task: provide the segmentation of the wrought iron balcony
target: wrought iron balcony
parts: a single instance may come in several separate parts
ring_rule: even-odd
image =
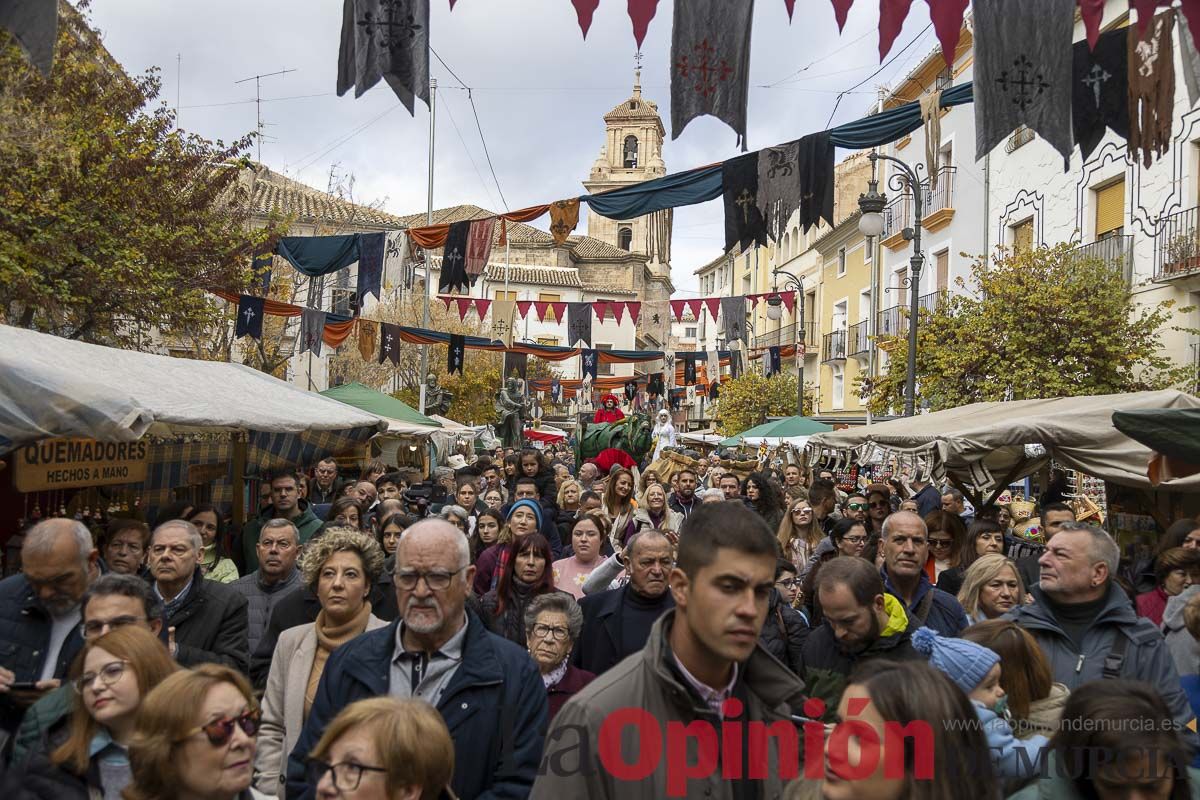
[[[935,229],[948,223],[953,216],[956,167],[944,166],[938,170],[937,188],[931,188],[929,180],[924,181],[920,187],[922,203],[922,223],[926,228]],[[891,201],[884,209],[884,226],[881,237],[885,245],[896,250],[903,245],[904,240],[899,236],[905,228],[914,226],[913,196],[907,193]]]
[[[880,311],[877,317],[876,337],[884,337],[902,335],[908,331],[908,316],[909,304],[905,302]],[[945,289],[918,297],[918,307],[932,313],[947,294]]]
[[[797,340],[797,323],[781,326],[778,330],[762,334],[754,338],[752,347],[757,348],[776,346],[787,346],[794,345]],[[818,343],[816,329],[816,322],[806,321],[804,325],[804,345],[809,349],[815,348]]]
[[[848,331],[848,347],[849,355],[853,356],[869,352],[871,344],[869,326],[869,321],[864,320],[850,327]]]
[[[1200,273],[1200,208],[1195,207],[1161,218],[1155,241],[1155,262],[1154,281],[1166,281]]]
[[[1080,246],[1071,251],[1073,256],[1080,259],[1099,259],[1120,268],[1127,286],[1132,285],[1133,271],[1133,235],[1113,235],[1089,244]]]
[[[827,362],[836,361],[844,361],[846,358],[846,344],[847,334],[846,330],[838,330],[824,335],[823,361]]]

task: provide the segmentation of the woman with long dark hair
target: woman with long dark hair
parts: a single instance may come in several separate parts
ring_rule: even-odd
[[[936,584],[938,578],[943,571],[959,566],[962,551],[966,537],[966,526],[957,514],[936,510],[923,517],[926,525],[929,556],[925,568],[925,572],[931,583]]]
[[[966,537],[958,558],[958,565],[942,571],[938,577],[936,587],[956,596],[961,588],[966,571],[979,557],[989,554],[1004,554],[1005,545],[1003,528],[995,521],[984,519],[977,519],[968,527]]]
[[[602,511],[612,521],[609,533],[610,542],[615,549],[622,547],[635,530],[634,518],[635,506],[633,493],[635,482],[632,472],[623,468],[619,468],[610,474],[602,499]]]
[[[533,533],[508,544],[508,554],[495,589],[488,591],[481,600],[481,607],[490,630],[523,647],[526,646],[525,610],[534,597],[555,591],[552,566],[553,556],[548,541],[539,533]]]
[[[218,509],[211,504],[197,504],[185,517],[186,521],[191,522],[200,533],[203,541],[203,547],[200,563],[202,573],[206,579],[222,583],[230,583],[239,577],[238,569],[232,560],[224,556],[222,542],[225,532],[224,521]]]
[[[779,484],[765,472],[754,472],[749,475],[742,484],[742,493],[746,499],[746,505],[756,512],[764,519],[771,530],[777,531],[785,513],[785,502]]]
[[[469,539],[472,564],[475,563],[479,556],[488,548],[496,543],[505,524],[504,517],[499,510],[490,508],[477,515],[475,528]]]

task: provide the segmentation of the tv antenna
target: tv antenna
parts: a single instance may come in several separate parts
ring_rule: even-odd
[[[261,79],[285,74],[298,70],[285,68],[285,69],[271,73],[255,75],[241,80],[235,81],[235,85],[247,82],[253,80],[256,84],[256,131],[257,159],[260,164],[262,162],[261,149],[264,125],[261,114]]]

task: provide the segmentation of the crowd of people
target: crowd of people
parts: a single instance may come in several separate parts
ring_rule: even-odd
[[[615,797],[1030,798],[1200,797],[1195,713],[1200,707],[1200,521],[1180,520],[1162,535],[1154,552],[1122,551],[1104,529],[1076,519],[1071,505],[1046,496],[1038,509],[970,505],[958,489],[936,486],[925,476],[839,487],[830,472],[790,463],[739,475],[703,458],[694,467],[576,463],[569,449],[527,449],[458,459],[426,476],[374,462],[350,476],[331,459],[263,479],[258,512],[236,531],[218,506],[188,503],[160,509],[154,524],[115,519],[98,538],[76,519],[46,519],[24,533],[20,573],[0,582],[0,713],[6,798],[212,798],[514,798]],[[893,736],[920,722],[928,735]]]

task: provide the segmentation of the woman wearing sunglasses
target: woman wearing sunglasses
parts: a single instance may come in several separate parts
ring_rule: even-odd
[[[319,800],[430,800],[451,796],[448,786],[454,771],[454,746],[442,717],[431,705],[419,700],[380,697],[357,701],[347,706],[331,721],[308,760],[308,786]]]
[[[125,800],[263,800],[268,797],[251,788],[257,735],[261,714],[249,683],[238,671],[220,665],[204,663],[192,669],[178,671],[165,679],[147,695],[139,712],[129,750],[132,781],[124,792]]]
[[[287,629],[280,634],[271,665],[263,698],[263,729],[257,756],[255,786],[264,793],[283,795],[283,786],[280,777],[286,774],[287,760],[300,735],[329,655],[338,647],[366,631],[384,627],[387,623],[373,615],[369,594],[384,565],[383,552],[374,539],[366,534],[344,528],[336,528],[309,542],[300,566],[304,582],[318,597],[321,607],[314,622]]]
[[[5,785],[5,796],[51,800],[85,800],[92,796],[117,797],[130,782],[131,776],[128,748],[133,734],[135,716],[149,690],[177,669],[161,640],[147,630],[136,626],[124,626],[87,641],[76,661],[73,710],[64,734],[49,753],[36,753],[22,770],[14,768]]]

